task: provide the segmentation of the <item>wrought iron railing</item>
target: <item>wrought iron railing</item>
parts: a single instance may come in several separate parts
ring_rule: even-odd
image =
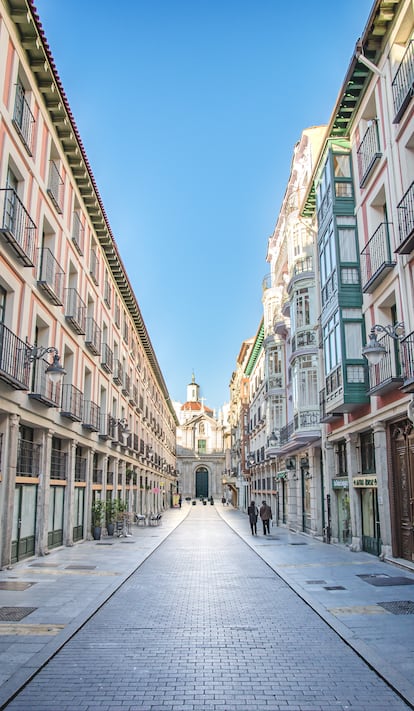
[[[72,235],[72,241],[76,248],[81,257],[84,253],[84,237],[85,231],[81,221],[79,213],[75,211],[73,214]]]
[[[51,199],[58,213],[62,215],[63,209],[63,190],[64,184],[61,176],[59,170],[57,163],[53,160],[51,160],[49,166],[49,178],[47,192]]]
[[[377,228],[365,246],[361,253],[361,279],[363,291],[367,289],[369,284],[374,277],[386,267],[390,267],[395,265],[395,261],[392,260],[391,255],[389,231],[389,223],[383,222]]]
[[[91,352],[95,355],[100,355],[101,351],[101,330],[93,317],[90,316],[85,319],[85,344]]]
[[[359,175],[360,187],[364,186],[372,169],[381,156],[379,141],[379,136],[377,120],[376,119],[371,121],[358,147],[357,152],[358,169]]]
[[[85,482],[86,480],[87,463],[87,459],[79,455],[76,455],[75,460],[75,482]]]
[[[0,230],[6,240],[11,246],[19,258],[23,261],[24,266],[33,267],[36,241],[36,226],[20,200],[15,190],[11,188],[0,189],[0,207],[2,219]]]
[[[50,362],[45,359],[34,360],[33,367],[29,397],[35,399],[47,405],[47,406],[58,407],[61,400],[61,383],[55,383],[47,376],[46,371],[47,367],[50,366]]]
[[[25,97],[24,89],[20,83],[17,83],[13,118],[13,123],[22,140],[25,147],[30,156],[32,154],[33,140],[35,121],[34,116]]]
[[[62,389],[62,394],[61,415],[75,421],[82,421],[83,392],[71,384],[65,384]]]
[[[377,339],[379,344],[385,347],[386,351],[377,365],[369,365],[369,386],[371,390],[380,388],[382,384],[389,382],[395,378],[401,377],[401,368],[399,354],[399,344],[398,340],[392,339],[387,333]]]
[[[412,235],[414,228],[414,180],[397,206],[399,227],[399,240],[401,244]]]
[[[96,285],[98,284],[99,268],[99,263],[97,251],[96,247],[91,247],[90,254],[90,263],[89,272],[93,281]]]
[[[67,288],[65,291],[65,318],[71,325],[77,334],[84,335],[86,328],[86,305],[75,288]]]
[[[17,389],[25,390],[29,390],[29,384],[30,368],[26,356],[27,345],[10,330],[4,324],[0,323],[0,379],[11,385]]]
[[[414,82],[414,40],[411,40],[409,43],[400,65],[392,82],[392,88],[394,108],[395,113],[394,124],[399,122],[413,94]]]
[[[113,353],[111,349],[106,342],[102,344],[101,359],[101,365],[104,370],[110,374],[113,370]]]
[[[82,410],[82,426],[87,429],[98,432],[100,429],[100,408],[97,404],[93,402],[88,400],[84,400]]]
[[[63,294],[64,278],[65,274],[62,268],[53,255],[52,251],[48,248],[39,248],[38,253],[39,270],[38,277],[38,285],[45,291],[52,303],[59,305],[63,305]]]

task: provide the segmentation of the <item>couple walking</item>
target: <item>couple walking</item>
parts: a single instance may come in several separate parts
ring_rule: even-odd
[[[257,535],[257,521],[259,514],[262,521],[263,527],[263,535],[270,534],[270,521],[272,518],[272,514],[270,506],[264,500],[259,512],[257,507],[254,501],[252,501],[248,508],[248,513],[252,535]]]

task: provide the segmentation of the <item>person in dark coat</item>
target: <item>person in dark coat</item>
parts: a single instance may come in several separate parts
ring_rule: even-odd
[[[254,501],[251,501],[250,505],[248,507],[247,514],[248,512],[249,519],[252,535],[257,535],[257,525],[258,513],[258,509]]]
[[[270,506],[264,500],[260,509],[260,517],[262,521],[263,527],[263,535],[270,534],[270,521],[272,518],[272,512]]]

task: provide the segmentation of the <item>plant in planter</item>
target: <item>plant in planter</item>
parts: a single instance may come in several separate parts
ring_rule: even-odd
[[[99,540],[101,536],[102,526],[105,510],[105,502],[100,499],[96,499],[92,505],[92,532],[94,540]]]
[[[106,526],[108,535],[111,536],[114,534],[115,524],[115,520],[116,522],[118,508],[116,499],[108,499],[105,504]]]

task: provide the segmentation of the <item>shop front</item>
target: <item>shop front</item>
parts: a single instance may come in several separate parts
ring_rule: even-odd
[[[367,476],[359,476],[353,478],[353,486],[359,495],[361,510],[362,542],[362,550],[377,556],[381,553],[381,536],[378,505],[378,499],[377,478],[374,474]]]

